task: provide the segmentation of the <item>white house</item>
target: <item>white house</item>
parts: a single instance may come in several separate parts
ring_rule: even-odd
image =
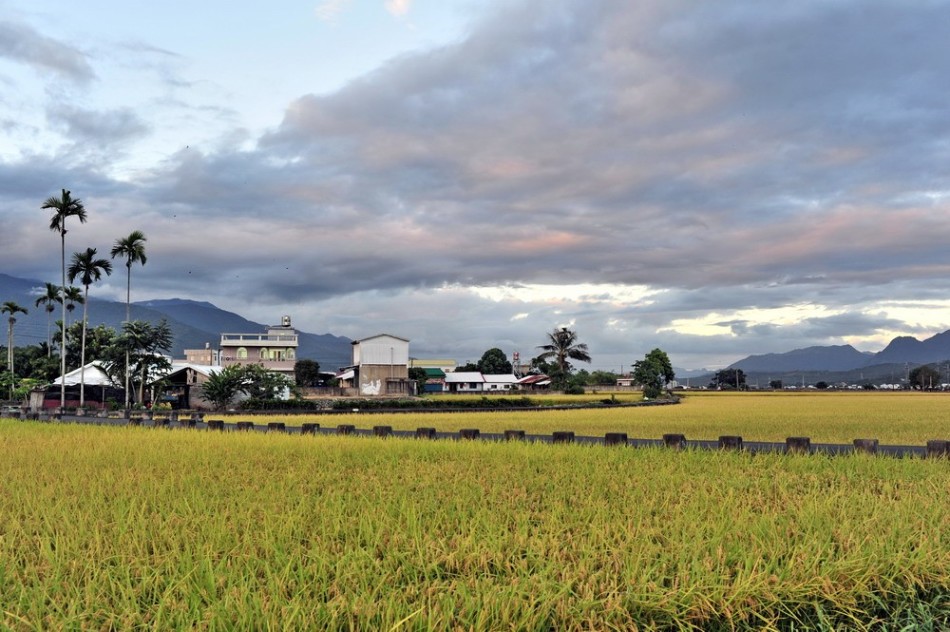
[[[467,393],[482,392],[485,380],[483,375],[479,372],[456,372],[446,373],[445,380],[446,391],[454,393]]]
[[[488,392],[509,391],[518,389],[518,378],[513,374],[483,374],[484,381],[483,386],[483,390]]]

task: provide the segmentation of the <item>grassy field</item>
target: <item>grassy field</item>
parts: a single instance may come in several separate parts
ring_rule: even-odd
[[[3,627],[18,630],[71,629],[528,629],[870,629],[879,623],[933,630],[950,625],[950,468],[945,460],[770,455],[504,443],[442,442],[159,430],[0,421],[0,606]]]
[[[579,435],[602,436],[608,432],[626,432],[630,437],[659,439],[664,433],[682,433],[689,439],[716,439],[721,435],[741,435],[747,440],[783,441],[790,436],[809,436],[814,442],[851,443],[855,438],[878,439],[884,444],[923,445],[930,439],[950,439],[950,394],[932,393],[837,392],[833,393],[741,393],[689,391],[679,404],[671,406],[553,411],[540,412],[511,410],[479,413],[449,414],[354,414],[343,417],[291,416],[282,419],[292,426],[311,420],[332,428],[341,423],[350,423],[367,429],[375,425],[390,425],[397,429],[414,429],[421,426],[435,427],[441,431],[456,431],[462,428],[477,428],[483,432],[502,432],[507,429],[525,430],[530,434],[549,434],[555,431],[571,430]],[[568,398],[550,398],[550,402],[602,399],[610,395],[599,394]],[[215,415],[217,419],[266,421],[259,416]],[[639,394],[624,393],[617,398],[639,401]]]

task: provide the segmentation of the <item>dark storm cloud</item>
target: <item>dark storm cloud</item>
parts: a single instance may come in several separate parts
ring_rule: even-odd
[[[78,82],[87,82],[95,78],[95,73],[84,53],[68,43],[45,36],[25,24],[0,21],[0,56],[16,62],[26,64],[40,70],[51,71],[59,75]]]

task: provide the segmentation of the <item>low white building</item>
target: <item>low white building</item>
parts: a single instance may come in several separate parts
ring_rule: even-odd
[[[483,374],[484,381],[483,386],[483,390],[487,392],[508,391],[517,390],[518,386],[518,378],[513,374]]]
[[[445,384],[447,392],[462,393],[493,392],[506,392],[518,389],[518,378],[512,374],[483,374],[479,372],[454,372],[445,374]]]
[[[469,393],[482,392],[485,380],[483,375],[479,372],[453,372],[446,374],[445,379],[446,391],[453,393]]]

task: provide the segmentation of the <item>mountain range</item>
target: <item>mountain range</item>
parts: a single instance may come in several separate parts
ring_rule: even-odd
[[[210,303],[183,299],[165,299],[134,302],[131,307],[131,319],[157,323],[164,317],[173,332],[174,344],[171,353],[174,357],[184,357],[183,350],[203,348],[208,344],[217,348],[222,333],[265,333],[266,325],[251,321],[239,315],[219,308]],[[16,314],[15,345],[37,344],[47,339],[47,314],[42,306],[35,306],[39,288],[45,287],[43,282],[19,278],[0,273],[0,302],[14,301],[29,310],[28,315]],[[316,360],[326,371],[350,364],[352,359],[351,339],[339,336],[298,331],[298,358]],[[91,327],[101,324],[118,329],[125,319],[126,303],[92,298],[89,302],[89,320]],[[78,305],[70,317],[70,323],[81,318],[82,306]],[[53,321],[61,317],[58,305],[52,316]],[[274,314],[274,323],[279,322],[281,314]]]
[[[730,369],[742,369],[745,373],[759,372],[794,372],[809,371],[846,372],[892,365],[917,365],[949,362],[950,358],[950,329],[922,341],[909,336],[896,337],[883,349],[876,353],[861,352],[850,345],[809,347],[788,352],[749,356],[730,365]]]
[[[876,353],[861,352],[849,345],[815,346],[785,352],[749,356],[730,365],[728,369],[742,369],[747,375],[772,376],[827,373],[845,380],[859,375],[864,378],[902,375],[906,366],[950,362],[950,330],[921,341],[908,335],[895,338],[882,350]],[[164,317],[173,331],[174,339],[173,356],[182,357],[184,349],[203,348],[207,344],[217,346],[222,333],[264,333],[266,326],[205,302],[181,299],[144,300],[132,304],[132,318],[157,323]],[[18,314],[15,330],[15,345],[36,344],[47,339],[47,312],[34,304],[43,282],[15,277],[0,273],[0,302],[12,300],[29,309],[29,315]],[[298,357],[317,360],[324,369],[331,370],[352,363],[351,339],[340,336],[302,332],[298,329],[299,340]],[[101,324],[118,329],[125,319],[125,303],[91,298],[89,319],[92,326]],[[710,372],[697,371],[683,372],[677,369],[677,376],[698,377]],[[77,307],[70,320],[81,319],[81,305]],[[59,317],[59,309],[52,316],[53,321]],[[281,314],[274,314],[274,322],[278,322]]]

